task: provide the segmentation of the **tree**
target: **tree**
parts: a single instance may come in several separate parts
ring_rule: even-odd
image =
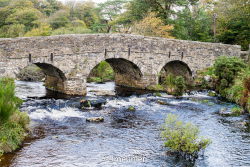
[[[38,25],[38,23],[34,21],[37,21],[41,16],[41,12],[36,9],[32,9],[26,8],[28,9],[18,10],[12,14],[7,17],[5,21],[7,25],[8,24],[21,24],[25,25],[25,29],[28,30],[32,29],[33,27]]]
[[[45,23],[42,23],[38,28],[34,28],[30,31],[25,34],[24,36],[30,37],[35,36],[47,36],[51,35],[52,31],[52,28],[50,27],[51,26]]]
[[[12,25],[3,26],[0,30],[0,35],[1,33],[0,37],[6,37],[4,38],[12,37],[16,37],[23,36],[25,33],[25,26],[22,24],[10,24]]]
[[[147,3],[151,6],[151,10],[157,14],[157,17],[159,17],[167,23],[169,22],[171,16],[176,13],[177,8],[183,7],[195,4],[199,0],[145,0],[145,3]]]
[[[150,6],[151,7],[149,3],[145,3],[145,0],[132,0],[134,1],[130,1],[126,6],[126,12],[124,12],[124,18],[126,18],[131,23],[135,21],[139,21],[141,20],[147,16],[150,10]],[[123,15],[122,13],[121,15]]]
[[[170,25],[164,25],[163,21],[161,19],[156,17],[154,13],[150,13],[149,15],[142,20],[135,24],[132,28],[132,32],[138,34],[148,36],[153,36],[169,38],[174,38],[170,35],[170,31],[174,28]]]
[[[124,0],[107,0],[109,1],[99,4],[99,7],[100,13],[102,17],[106,23],[107,31],[106,31],[107,33],[111,32],[112,28],[112,24],[110,24],[111,22],[115,20],[116,17],[118,17],[118,15],[122,13],[123,8],[124,4],[128,1]]]
[[[39,25],[39,19],[43,18],[42,14],[38,9],[34,8],[34,4],[29,0],[10,0],[7,5],[1,8],[0,9],[0,33],[1,31],[0,37],[15,37],[24,35],[25,33],[26,32]]]
[[[71,2],[67,3],[67,7],[69,8],[70,12],[70,16],[72,19],[76,19],[76,18],[83,21],[86,24],[87,28],[91,28],[94,24],[96,24],[100,22],[100,17],[99,12],[96,7],[96,4],[94,2],[90,1],[85,1],[87,2]]]
[[[250,9],[249,0],[221,0],[221,1],[216,2],[215,7],[213,12],[217,14],[218,26],[218,32],[217,36],[218,40],[224,43],[231,44],[237,44],[241,45],[244,50],[247,50],[249,46],[250,40]]]
[[[51,16],[53,14],[57,11],[63,9],[63,4],[57,0],[29,0],[35,5],[33,6],[47,16]]]
[[[52,28],[55,29],[62,27],[63,27],[67,26],[70,22],[69,15],[70,17],[70,15],[68,10],[62,10],[58,11],[55,13],[50,17],[49,18],[49,22]]]
[[[213,41],[213,36],[211,28],[212,26],[212,18],[208,13],[205,8],[197,6],[192,7],[194,8],[187,7],[183,10],[177,13],[177,18],[173,21],[174,23],[173,35],[177,38],[180,39],[198,41],[209,42]]]

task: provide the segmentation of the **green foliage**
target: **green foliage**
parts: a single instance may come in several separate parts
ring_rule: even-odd
[[[82,27],[75,27],[71,26],[69,27],[62,27],[55,30],[51,33],[51,35],[55,35],[70,34],[88,34],[93,32],[89,29]]]
[[[162,129],[161,135],[164,141],[164,146],[169,148],[173,151],[177,152],[187,158],[192,158],[190,159],[197,158],[198,156],[198,152],[201,150],[206,148],[206,147],[212,142],[208,139],[199,138],[199,134],[200,132],[198,127],[190,123],[183,123],[182,121],[178,120],[177,116],[173,114],[168,114],[168,115],[163,126],[163,131]]]
[[[16,37],[23,36],[25,33],[25,25],[21,24],[12,24],[10,25],[6,25],[0,28],[0,37]]]
[[[161,91],[165,90],[164,89],[163,85],[158,84],[156,85],[151,85],[147,87],[148,90]]]
[[[204,8],[198,7],[191,9],[187,7],[184,10],[180,11],[177,15],[177,19],[173,20],[174,24],[173,34],[176,38],[180,39],[197,41],[210,42],[213,40],[213,37],[211,29],[212,24],[212,20]]]
[[[236,106],[237,107],[233,107],[231,110],[232,114],[230,115],[234,116],[238,116],[240,115],[244,112],[243,108]]]
[[[33,36],[47,36],[51,35],[52,31],[52,28],[47,24],[42,24],[37,28],[33,28],[31,31],[27,32],[24,36],[30,37]]]
[[[28,127],[27,126],[29,122],[29,118],[27,114],[25,113],[21,113],[18,109],[18,107],[22,104],[22,100],[16,97],[15,94],[15,87],[14,82],[12,79],[6,78],[1,78],[0,81],[0,156],[5,152],[10,152],[18,148],[21,143],[27,134],[26,132]]]
[[[245,110],[249,111],[250,105],[249,101],[250,97],[250,70],[249,66],[245,63],[240,58],[236,57],[228,57],[222,56],[218,58],[217,58],[215,63],[213,67],[210,68],[205,72],[201,75],[210,75],[214,83],[210,88],[214,89],[223,97],[232,102],[234,102],[238,104],[244,108]]]
[[[103,61],[99,63],[91,72],[88,79],[88,82],[104,82],[112,80],[114,80],[114,72],[111,66],[105,61]]]
[[[194,4],[199,1],[197,0],[181,0],[175,1],[157,0],[153,0],[155,1],[149,0],[145,0],[145,4],[146,3],[150,4],[152,12],[153,12],[157,13],[158,17],[162,18],[165,22],[167,22],[172,18],[170,18],[174,13],[175,15],[174,7],[176,6],[181,7],[190,5]]]
[[[25,29],[28,30],[33,29],[31,28],[35,26],[38,24],[34,21],[38,20],[41,15],[41,14],[38,10],[34,9],[25,9],[23,10],[19,10],[12,14],[8,16],[6,20],[5,19],[7,25],[8,24],[21,24],[25,25]]]
[[[208,96],[215,97],[218,95],[214,92],[212,91],[209,91],[208,94]]]
[[[53,29],[57,29],[61,27],[65,27],[70,24],[69,16],[70,16],[68,11],[66,10],[61,10],[59,11],[58,11],[55,13],[49,18],[49,22],[51,26]]]
[[[249,18],[250,9],[249,0],[221,0],[216,3],[216,4],[213,10],[213,12],[217,14],[218,21],[218,32],[217,37],[219,41],[224,43],[231,44],[237,44],[241,45],[244,50],[248,50],[249,49],[250,37],[250,16]]]
[[[250,105],[249,101],[250,97],[250,68],[248,67],[238,75],[236,79],[234,80],[234,84],[230,88],[226,89],[226,98],[231,101],[234,102],[235,102],[240,105],[246,110],[250,112]]]
[[[72,18],[76,18],[82,21],[86,24],[86,28],[90,28],[94,26],[93,25],[100,23],[100,11],[96,8],[96,4],[94,2],[90,1],[87,1],[83,2],[74,2],[69,3],[66,5],[70,10],[70,17]]]
[[[183,95],[184,92],[186,88],[186,82],[183,76],[174,76],[173,74],[169,74],[165,79],[163,85],[167,88],[167,92],[171,94],[176,96],[180,96]]]
[[[106,31],[107,33],[111,32],[113,25],[112,26],[112,21],[114,21],[122,12],[124,5],[127,1],[128,0],[107,0],[106,2],[99,4],[99,7],[100,13],[105,23],[106,27]],[[113,30],[114,32],[114,29]]]
[[[180,76],[177,76],[175,82],[176,86],[176,90],[175,95],[177,96],[181,96],[184,92],[186,88],[186,83],[184,77]]]
[[[156,92],[152,95],[160,97],[162,96],[160,92]]]
[[[126,12],[122,14],[121,18],[122,17],[124,18],[123,22],[126,24],[128,23],[132,23],[136,21],[139,21],[146,17],[150,9],[150,4],[145,2],[145,0],[132,0],[134,1],[129,1],[129,2],[126,7]]]
[[[90,77],[89,79],[88,77],[88,82],[92,82],[101,83],[103,82],[101,78],[97,77]]]
[[[20,124],[16,122],[11,121],[1,125],[0,128],[0,152],[4,153],[5,152],[10,152],[18,148],[21,144],[25,137],[26,135],[27,137],[26,129]]]
[[[230,87],[231,87],[234,82],[234,80],[239,73],[243,71],[246,67],[246,64],[240,58],[236,57],[228,57],[222,56],[217,59],[214,65],[214,72],[217,77],[218,75],[218,84],[216,88],[217,91],[224,97],[226,97],[226,89]]]
[[[0,78],[0,124],[8,121],[11,115],[18,111],[18,107],[21,105],[22,101],[22,100],[16,97],[15,94],[15,88],[14,81],[10,79],[6,78],[2,78],[1,80]]]

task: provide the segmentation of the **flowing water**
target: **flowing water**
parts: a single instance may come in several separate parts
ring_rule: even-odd
[[[26,82],[17,81],[16,95],[25,100],[20,110],[28,113],[31,119],[31,128],[33,131],[32,137],[26,140],[23,147],[19,150],[13,153],[5,155],[0,165],[2,167],[96,167],[116,167],[120,166],[147,167],[197,166],[202,167],[225,167],[250,166],[250,134],[249,119],[247,115],[236,117],[222,117],[217,112],[222,108],[232,108],[233,104],[223,102],[214,97],[209,97],[205,92],[186,95],[179,99],[174,98],[165,94],[161,97],[157,97],[150,93],[138,95],[131,95],[126,97],[117,95],[109,96],[98,96],[96,90],[103,91],[113,94],[115,89],[114,83],[108,83],[100,85],[96,84],[88,84],[88,98],[105,98],[107,102],[102,109],[96,110],[95,109],[83,111],[77,108],[80,97],[68,97],[64,98],[57,95],[50,94],[48,95],[42,83]],[[181,120],[192,123],[199,126],[201,131],[201,136],[207,137],[212,140],[212,144],[208,146],[203,155],[196,161],[194,165],[180,158],[166,154],[166,148],[163,147],[163,142],[160,137],[160,129],[168,113],[177,114]],[[87,117],[101,116],[105,119],[103,123],[89,123],[85,121]],[[126,109],[130,106],[135,106],[136,112],[131,112]],[[159,105],[156,100],[166,101],[168,105]]]

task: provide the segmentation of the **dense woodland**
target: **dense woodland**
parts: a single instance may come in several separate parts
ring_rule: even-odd
[[[57,0],[0,0],[0,37],[5,38],[27,36],[44,36],[64,34],[106,33],[129,33],[170,38],[210,42],[220,42],[230,44],[240,44],[244,50],[248,50],[250,39],[250,4],[249,0],[109,0],[103,3],[97,4],[93,1],[68,1],[64,4]]]

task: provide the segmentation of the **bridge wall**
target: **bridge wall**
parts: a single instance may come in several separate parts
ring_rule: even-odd
[[[222,55],[233,56],[240,56],[240,46],[234,45],[229,45],[214,43],[207,43],[169,39],[119,34],[92,34],[90,35],[67,35],[43,37],[16,38],[12,39],[0,39],[0,77],[6,76],[13,77],[23,68],[32,63],[37,63],[48,64],[56,68],[54,73],[48,74],[47,81],[47,85],[58,82],[58,85],[53,84],[52,88],[58,91],[69,94],[80,94],[82,95],[86,93],[86,81],[89,74],[92,69],[103,60],[127,60],[134,66],[128,66],[119,68],[120,63],[122,65],[122,61],[114,61],[113,65],[118,64],[118,72],[116,76],[116,82],[121,85],[143,88],[158,83],[158,77],[161,70],[168,62],[178,60],[186,63],[189,67],[194,77],[196,72],[212,65],[217,57]],[[137,66],[141,74],[141,78],[128,78],[129,68]],[[64,75],[64,79],[60,78],[60,73]]]

